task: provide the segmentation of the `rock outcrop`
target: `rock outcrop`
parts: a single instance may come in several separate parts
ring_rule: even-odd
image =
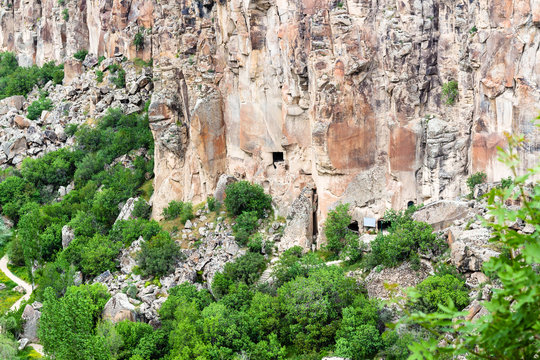
[[[22,315],[22,319],[24,320],[23,331],[21,337],[27,339],[31,342],[35,342],[38,341],[37,331],[41,314],[40,310],[42,305],[35,301],[32,305],[28,304],[24,309]]]
[[[115,323],[126,319],[134,322],[136,318],[135,313],[135,306],[129,302],[127,295],[123,293],[117,293],[113,295],[105,305],[103,310],[102,317],[105,320],[109,320]]]
[[[145,0],[98,2],[77,0],[61,5],[56,1],[16,0],[0,10],[0,49],[15,51],[21,64],[43,63],[48,60],[65,61],[66,83],[72,82],[101,55],[153,60],[155,85],[149,117],[156,142],[153,215],[157,218],[171,198],[200,202],[213,192],[222,173],[261,183],[273,196],[279,214],[285,216],[289,207],[307,184],[313,184],[318,196],[317,219],[320,228],[328,210],[340,202],[351,202],[355,220],[381,216],[387,207],[404,208],[408,202],[423,203],[452,198],[467,191],[464,180],[472,172],[485,170],[490,182],[509,175],[496,159],[496,147],[506,143],[503,131],[525,133],[530,145],[520,150],[522,168],[530,167],[538,159],[540,138],[530,121],[537,116],[540,99],[540,49],[540,2],[533,0],[456,1],[432,0],[411,2],[371,1],[244,0],[180,2]],[[20,136],[2,138],[8,163],[20,162],[34,136],[20,131]],[[79,49],[88,49],[91,55],[82,64],[71,57]],[[124,102],[113,95],[98,93],[110,107]],[[143,33],[143,46],[133,45],[134,34]],[[17,127],[39,129],[19,117]],[[454,98],[447,99],[442,89],[458,89]],[[146,89],[147,76],[137,86]]]

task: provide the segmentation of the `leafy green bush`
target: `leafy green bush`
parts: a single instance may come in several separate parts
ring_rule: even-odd
[[[459,95],[458,90],[458,85],[457,81],[452,80],[447,83],[443,84],[442,91],[443,98],[445,102],[445,104],[449,105],[453,105],[456,101]]]
[[[215,275],[212,285],[212,292],[216,297],[220,298],[228,293],[230,286],[236,282],[240,282],[250,286],[255,283],[265,269],[266,263],[264,256],[258,253],[249,252],[233,261],[226,264],[223,272]]]
[[[467,306],[469,302],[468,292],[462,279],[457,278],[449,274],[441,276],[430,276],[416,286],[416,298],[410,305],[413,309],[427,313],[431,313],[438,310],[438,305],[448,305],[450,299],[456,307],[460,310]]]
[[[163,209],[162,213],[163,217],[167,220],[172,220],[180,217],[180,221],[185,224],[185,222],[194,218],[193,207],[191,203],[178,201],[172,200],[174,201],[169,202],[169,206]]]
[[[244,247],[247,243],[251,234],[259,227],[258,223],[259,219],[256,211],[251,211],[249,212],[243,212],[237,217],[233,226],[233,233],[237,242]]]
[[[307,277],[310,270],[322,266],[323,262],[316,254],[312,253],[303,254],[303,249],[299,246],[295,246],[282,253],[279,259],[272,268],[272,275],[276,280],[276,285],[279,287],[288,282],[298,277]]]
[[[140,198],[135,202],[132,214],[132,215],[137,218],[147,219],[150,217],[151,211],[151,207],[144,199]]]
[[[271,211],[271,197],[264,193],[264,189],[260,185],[252,184],[247,181],[240,181],[229,184],[226,188],[225,192],[226,196],[224,201],[228,211],[232,214],[237,216],[244,212],[248,212],[255,211],[259,218],[263,217],[265,211]]]
[[[100,360],[110,359],[103,343],[99,341],[94,333],[94,326],[102,311],[103,307],[110,296],[105,286],[99,283],[68,288],[65,296],[59,299],[50,287],[45,291],[42,312],[38,329],[39,338],[47,353],[53,355],[55,359],[66,360],[80,358]]]
[[[88,50],[84,49],[82,49],[78,51],[72,56],[76,59],[80,61],[84,61],[88,53]]]
[[[114,272],[117,264],[116,259],[119,253],[122,244],[118,242],[113,242],[106,236],[97,234],[85,244],[85,250],[81,255],[81,267],[84,274],[90,276],[96,276],[107,270]]]
[[[180,247],[172,240],[169,234],[164,232],[161,232],[153,237],[150,241],[144,242],[141,247],[141,251],[137,258],[139,267],[145,275],[153,275],[161,277],[173,271],[177,262],[181,259]]]
[[[135,45],[137,51],[139,51],[143,49],[144,47],[144,27],[141,32],[141,30],[140,30],[136,33],[133,40],[133,44]]]
[[[62,14],[63,20],[67,22],[69,19],[69,13],[67,8],[65,8],[62,10]]]
[[[62,83],[64,74],[63,69],[63,65],[56,66],[53,62],[46,63],[41,68],[36,66],[28,67],[19,67],[15,55],[9,52],[0,52],[0,99],[16,95],[26,95],[33,90],[34,86],[43,87],[47,82],[51,80],[56,84]]]
[[[113,74],[115,74],[115,76],[111,77],[110,80],[113,84],[115,84],[117,88],[124,88],[126,83],[125,82],[125,77],[126,73],[124,69],[119,65],[115,64],[108,66],[108,70]]]
[[[257,233],[250,237],[247,245],[250,252],[259,253],[262,251],[263,247],[262,238],[261,234]]]
[[[348,214],[349,208],[349,204],[340,204],[333,210],[329,211],[324,227],[324,231],[327,241],[326,249],[332,252],[336,255],[343,251],[353,262],[359,260],[362,254],[359,248],[358,239],[358,235],[348,228],[352,221],[352,217]]]
[[[501,182],[500,187],[504,189],[510,188],[513,184],[514,182],[511,176],[507,177],[509,178],[505,178],[501,179]]]
[[[391,224],[386,235],[379,233],[375,239],[371,242],[371,253],[366,256],[366,262],[369,267],[374,267],[380,265],[387,267],[394,267],[398,265],[402,262],[411,258],[417,258],[417,253],[440,255],[447,247],[445,240],[433,232],[432,228],[429,224],[412,220],[410,215],[410,211],[403,211],[399,212],[392,210],[388,210],[383,217],[390,220]]]
[[[53,107],[52,101],[49,99],[44,97],[40,97],[40,99],[33,101],[29,106],[27,110],[27,115],[28,119],[33,120],[34,120],[38,119],[43,111],[52,109]]]
[[[69,124],[65,127],[64,131],[67,136],[73,136],[77,132],[78,126],[77,124]]]
[[[145,241],[149,241],[153,237],[161,231],[161,227],[156,221],[152,220],[151,221],[144,219],[134,219],[130,220],[121,220],[115,223],[110,232],[110,236],[113,241],[122,242],[125,246],[129,246],[132,242],[137,240],[141,235]]]
[[[471,195],[474,191],[475,186],[481,184],[485,182],[487,178],[487,176],[485,172],[478,172],[473,174],[468,177],[466,182],[469,189],[471,193]]]
[[[104,75],[103,71],[98,70],[97,69],[95,73],[96,75],[96,79],[97,83],[99,83],[103,82]]]
[[[353,304],[354,299],[363,291],[356,284],[355,279],[343,277],[343,269],[333,266],[317,268],[311,271],[308,277],[299,277],[278,289],[278,295],[284,315],[284,330],[291,339],[293,343],[300,352],[305,353],[316,351],[333,343],[336,332],[339,327],[343,309]]]
[[[214,198],[213,196],[209,196],[207,199],[208,206],[208,210],[211,211],[219,211],[220,207],[221,207],[221,203]]]

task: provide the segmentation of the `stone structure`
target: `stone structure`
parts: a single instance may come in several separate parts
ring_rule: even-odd
[[[91,54],[111,56],[117,53],[154,61],[155,88],[149,115],[156,142],[155,152],[154,217],[172,199],[200,201],[213,194],[220,175],[227,174],[261,183],[273,196],[279,213],[284,214],[306,185],[314,184],[318,200],[317,216],[321,225],[328,210],[343,201],[351,202],[355,221],[365,216],[380,217],[386,207],[403,208],[409,202],[426,203],[466,193],[465,178],[474,171],[486,170],[489,182],[509,175],[496,160],[496,147],[505,144],[504,131],[525,133],[530,143],[521,150],[523,169],[537,160],[540,140],[530,121],[538,115],[540,95],[540,2],[535,0],[450,1],[442,0],[409,1],[325,0],[232,0],[170,1],[140,0],[103,2],[75,0],[60,6],[56,0],[8,1],[0,11],[0,49],[16,51],[21,64],[42,63],[49,60],[65,61],[70,75],[81,70],[69,60],[78,49],[88,49]],[[458,94],[454,105],[447,105],[441,94],[444,83],[457,82]],[[144,43],[138,50],[132,41],[136,32],[144,32]]]

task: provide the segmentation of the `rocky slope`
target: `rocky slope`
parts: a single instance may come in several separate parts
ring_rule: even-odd
[[[26,98],[22,96],[13,96],[0,101],[0,168],[19,165],[27,157],[37,157],[73,143],[73,133],[66,135],[66,128],[70,125],[91,124],[104,115],[109,108],[118,108],[127,114],[141,112],[149,99],[153,85],[151,68],[147,67],[136,66],[130,61],[122,61],[122,57],[116,57],[103,60],[98,66],[97,58],[89,56],[84,64],[78,61],[81,74],[66,74],[72,77],[67,85],[54,85],[52,81],[47,84],[41,89],[36,88]],[[54,106],[50,111],[44,110],[36,120],[31,120],[26,117],[28,106],[44,92],[47,93]],[[120,64],[126,73],[126,88],[118,88],[111,80],[114,76],[106,68],[112,64]],[[99,71],[103,72],[103,81],[97,81],[96,75]]]
[[[504,131],[523,132],[530,142],[521,152],[523,170],[538,158],[539,136],[529,121],[538,115],[540,95],[540,2],[534,0],[428,1],[306,0],[159,1],[141,0],[100,2],[80,0],[68,0],[63,6],[55,0],[5,0],[0,11],[0,49],[15,51],[23,64],[40,63],[50,60],[66,61],[67,83],[81,69],[71,56],[78,49],[88,49],[91,54],[111,56],[119,52],[130,58],[154,59],[154,91],[150,112],[156,144],[155,155],[154,216],[173,198],[199,202],[214,192],[221,173],[260,182],[272,194],[279,212],[285,215],[296,197],[307,197],[316,212],[307,225],[313,232],[304,239],[309,244],[329,209],[341,202],[351,202],[355,218],[361,222],[364,216],[380,217],[387,207],[403,208],[408,202],[423,203],[454,197],[465,191],[464,181],[471,172],[486,170],[489,181],[508,176],[496,161],[496,147],[505,144]],[[456,80],[459,94],[453,107],[440,98],[443,85]],[[143,34],[143,44],[134,46],[135,33]]]

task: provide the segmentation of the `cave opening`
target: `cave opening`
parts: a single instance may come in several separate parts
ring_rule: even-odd
[[[413,206],[414,206],[414,201],[409,201],[407,204],[407,208],[409,208]]]
[[[358,221],[354,220],[348,225],[348,229],[356,233],[359,233],[359,226]]]
[[[272,163],[274,167],[275,168],[276,168],[276,164],[284,162],[284,153],[282,152],[272,152]]]
[[[380,231],[386,230],[390,226],[391,222],[383,220],[385,219],[383,218],[382,218],[377,221],[377,230]]]
[[[312,194],[313,215],[312,222],[312,234],[314,238],[316,238],[318,234],[318,221],[317,217],[318,205],[318,199],[317,190],[318,189],[314,188]]]

